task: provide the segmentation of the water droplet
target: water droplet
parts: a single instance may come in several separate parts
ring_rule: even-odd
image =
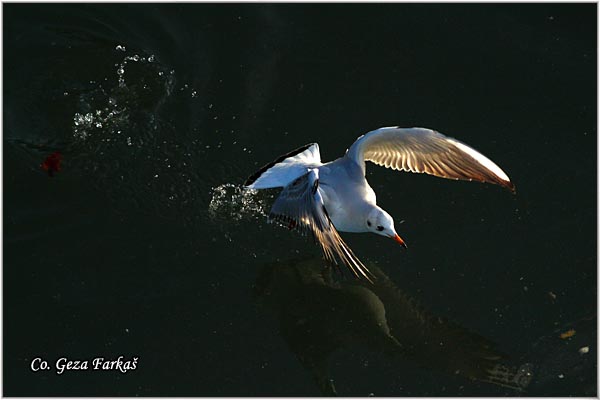
[[[147,60],[149,63],[150,61],[150,63],[155,61],[155,57],[154,55],[150,55]]]
[[[125,46],[119,45],[117,45],[115,49],[119,51],[121,51],[125,52],[126,50]]]

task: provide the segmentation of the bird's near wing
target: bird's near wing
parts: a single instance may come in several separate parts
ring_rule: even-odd
[[[320,158],[319,147],[317,143],[313,143],[301,147],[279,157],[275,160],[265,165],[247,179],[243,185],[251,189],[261,189],[287,186],[293,180],[306,173],[307,169],[316,167],[322,165]]]
[[[307,173],[297,178],[284,188],[274,203],[269,215],[269,222],[274,221],[290,229],[295,229],[304,234],[311,233],[316,241],[321,247],[326,259],[337,264],[338,259],[349,268],[356,277],[363,277],[372,282],[370,272],[356,256],[340,236],[330,219],[325,208],[319,187],[318,169],[310,169]]]
[[[436,176],[451,179],[472,180],[497,184],[507,188],[514,192],[515,188],[507,175],[496,164],[479,152],[455,139],[443,135],[438,132],[424,128],[407,128],[392,127],[376,129],[358,138],[348,150],[346,156],[352,158],[365,171],[365,161],[369,161],[392,169],[418,173],[425,173]]]

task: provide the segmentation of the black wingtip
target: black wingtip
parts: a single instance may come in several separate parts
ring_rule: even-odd
[[[516,195],[517,192],[516,187],[511,181],[507,181],[509,182],[504,182],[503,185],[505,187],[514,195]]]

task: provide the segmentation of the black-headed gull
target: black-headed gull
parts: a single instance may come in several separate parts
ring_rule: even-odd
[[[355,276],[371,280],[369,271],[343,240],[337,232],[370,232],[391,238],[406,247],[402,238],[396,233],[393,218],[376,204],[376,196],[365,177],[365,160],[397,170],[428,174],[449,179],[473,180],[498,184],[514,191],[514,187],[509,178],[494,162],[472,148],[456,140],[429,129],[421,128],[384,127],[370,132],[358,138],[346,152],[344,156],[328,163],[321,163],[318,143],[308,144],[280,157],[263,167],[246,180],[245,185],[249,189],[284,188],[272,207],[268,219],[304,233],[311,232],[324,253],[325,258],[337,264],[337,258],[350,269]]]

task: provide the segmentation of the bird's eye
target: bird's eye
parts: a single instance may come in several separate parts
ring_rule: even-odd
[[[382,226],[377,226],[376,230],[379,231],[383,231],[384,229],[384,227]]]
[[[372,225],[370,221],[368,219],[367,224],[369,227]]]

